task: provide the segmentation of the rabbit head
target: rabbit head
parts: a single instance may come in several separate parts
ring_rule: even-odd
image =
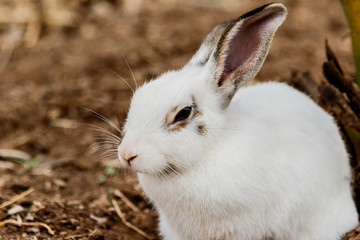
[[[161,176],[172,174],[180,174],[204,161],[203,154],[214,144],[221,139],[223,129],[226,125],[226,110],[237,90],[255,77],[262,65],[268,53],[275,32],[285,19],[288,10],[281,4],[273,3],[256,9],[237,18],[223,23],[215,27],[205,38],[199,49],[190,61],[180,70],[167,72],[151,82],[145,84],[136,91],[132,99],[130,108],[124,129],[124,136],[118,148],[119,159],[123,165],[128,166],[137,172]]]

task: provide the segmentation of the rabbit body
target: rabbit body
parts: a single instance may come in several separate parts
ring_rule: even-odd
[[[259,71],[268,52],[275,32],[285,19],[287,12],[282,4],[274,3],[256,9],[236,19],[219,24],[205,38],[197,53],[181,70],[171,71],[140,87],[134,94],[124,129],[124,136],[118,148],[120,162],[138,173],[139,183],[159,213],[161,235],[167,240],[256,240],[265,239],[288,240],[335,240],[357,225],[357,214],[350,187],[351,175],[348,155],[338,129],[332,117],[314,103],[310,98],[285,84],[273,82],[244,87]]]
[[[165,181],[147,174],[139,174],[140,184],[147,195],[154,203],[160,214],[160,230],[165,239],[245,239],[254,240],[270,238],[275,239],[323,240],[339,239],[341,235],[357,225],[357,214],[351,194],[350,183],[351,174],[346,150],[333,119],[305,95],[284,84],[272,82],[241,88],[238,92],[227,109],[223,119],[226,123],[219,133],[215,142],[204,152],[199,164],[180,175],[170,178]]]

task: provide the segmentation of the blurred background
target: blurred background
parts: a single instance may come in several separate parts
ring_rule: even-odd
[[[110,130],[106,123],[95,116],[89,109],[98,112],[121,126],[126,115],[132,93],[122,77],[134,88],[135,84],[128,63],[138,84],[147,81],[168,70],[182,67],[196,51],[207,32],[218,23],[235,17],[271,1],[259,0],[155,0],[149,1],[139,0],[0,0],[0,202],[8,201],[13,196],[30,188],[34,191],[17,203],[23,209],[9,213],[10,206],[0,208],[0,222],[10,219],[46,223],[55,231],[54,235],[63,238],[74,236],[78,239],[145,239],[156,235],[156,215],[149,204],[143,201],[143,196],[132,173],[117,168],[117,162],[112,155],[93,154],[92,147],[101,148],[101,144],[90,129],[82,124],[92,124]],[[351,75],[355,72],[351,50],[351,38],[339,0],[281,0],[288,8],[289,16],[276,35],[268,57],[255,81],[286,80],[301,72],[307,72],[315,82],[323,82],[321,66],[325,60],[324,41],[328,38],[329,44],[336,53],[345,72]],[[48,237],[52,234],[41,226],[18,226],[10,223],[0,229],[0,235],[28,237],[33,236]],[[147,232],[147,236],[122,223],[116,212],[116,208],[109,199],[115,199],[125,215],[126,220]],[[136,208],[129,207],[129,200]]]

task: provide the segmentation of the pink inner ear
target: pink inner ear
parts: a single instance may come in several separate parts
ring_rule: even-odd
[[[235,35],[230,41],[228,50],[225,54],[225,59],[223,71],[220,78],[218,82],[218,86],[222,86],[225,81],[229,75],[235,72],[239,72],[241,75],[248,71],[252,68],[257,68],[252,64],[257,64],[258,51],[264,51],[263,49],[267,43],[267,39],[263,39],[268,37],[268,34],[264,34],[267,30],[266,28],[273,18],[275,17],[276,13],[269,13],[254,20],[250,17],[249,19],[245,19]]]

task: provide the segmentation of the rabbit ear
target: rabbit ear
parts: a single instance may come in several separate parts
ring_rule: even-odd
[[[275,32],[285,19],[288,12],[283,4],[276,3],[266,5],[247,13],[236,19],[225,22],[215,27],[205,38],[201,47],[190,62],[192,64],[200,64],[204,65],[210,62],[214,77],[213,83],[218,92],[222,95],[224,108],[228,105],[239,87],[244,85],[249,81],[253,79],[260,69],[268,53]]]

